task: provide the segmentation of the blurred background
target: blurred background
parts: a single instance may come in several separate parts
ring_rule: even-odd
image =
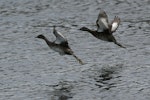
[[[0,100],[150,100],[150,27],[150,0],[0,0]],[[79,28],[85,26],[90,28],[96,30],[96,20],[100,10],[100,8],[106,11],[110,22],[115,16],[119,16],[121,19],[121,23],[117,31],[113,33],[119,43],[120,43],[126,47],[126,49],[118,47],[117,45],[97,39],[90,34],[79,30]],[[49,40],[54,41],[55,37],[52,32],[52,26],[56,24],[56,29],[62,33],[68,40],[70,46],[78,57],[86,64],[81,65],[71,56],[66,55],[62,56],[50,49],[43,40],[37,39],[35,37],[40,34],[45,35]]]

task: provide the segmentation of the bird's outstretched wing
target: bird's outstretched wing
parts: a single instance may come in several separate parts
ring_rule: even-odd
[[[120,23],[120,18],[116,16],[115,17],[114,19],[111,23],[111,33],[115,32],[117,29]]]
[[[108,17],[104,10],[101,9],[99,13],[98,17],[96,21],[97,27],[97,31],[99,32],[103,32],[105,30],[109,30],[109,26]]]
[[[56,37],[56,40],[54,42],[58,44],[64,43],[68,43],[66,38],[59,32],[55,29],[55,25],[53,29],[53,33]]]

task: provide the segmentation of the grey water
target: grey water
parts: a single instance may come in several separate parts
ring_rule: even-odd
[[[0,100],[150,100],[150,0],[0,0]],[[121,17],[121,23],[117,31],[113,33],[117,40],[119,42],[126,47],[126,49],[118,47],[118,46],[112,43],[99,40],[94,37],[89,33],[80,31],[79,28],[85,26],[93,29],[97,29],[95,24],[100,8],[104,9],[106,12],[110,22],[116,16]],[[49,40],[54,41],[55,37],[52,32],[52,25],[56,25],[57,30],[61,32],[68,40],[70,46],[75,53],[86,64],[81,65],[71,56],[66,55],[62,56],[50,49],[45,42],[39,39],[35,38],[37,35],[42,34],[46,36]]]

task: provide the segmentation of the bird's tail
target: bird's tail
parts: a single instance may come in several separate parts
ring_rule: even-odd
[[[80,59],[74,54],[72,54],[74,58],[75,57],[78,61],[79,63],[83,65],[84,64],[81,59]]]

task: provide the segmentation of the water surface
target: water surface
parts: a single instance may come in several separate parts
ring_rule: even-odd
[[[0,100],[150,100],[150,47],[150,21],[149,17],[150,13],[150,4],[149,0],[112,0],[114,1],[106,0],[1,0],[0,3],[0,56]],[[114,44],[96,39],[91,34],[77,30],[82,26],[86,26],[92,29],[96,29],[95,22],[97,18],[100,8],[105,9],[110,21],[116,16],[121,17],[121,24],[118,29],[114,34],[116,38],[122,45],[126,46],[127,49],[121,48]],[[57,53],[49,49],[45,42],[35,38],[38,34],[43,34],[48,37],[49,40],[56,40],[51,30],[53,25],[57,25],[57,30],[61,31],[67,38],[71,47],[75,51],[73,52],[87,64],[81,65],[71,56],[61,56]]]

